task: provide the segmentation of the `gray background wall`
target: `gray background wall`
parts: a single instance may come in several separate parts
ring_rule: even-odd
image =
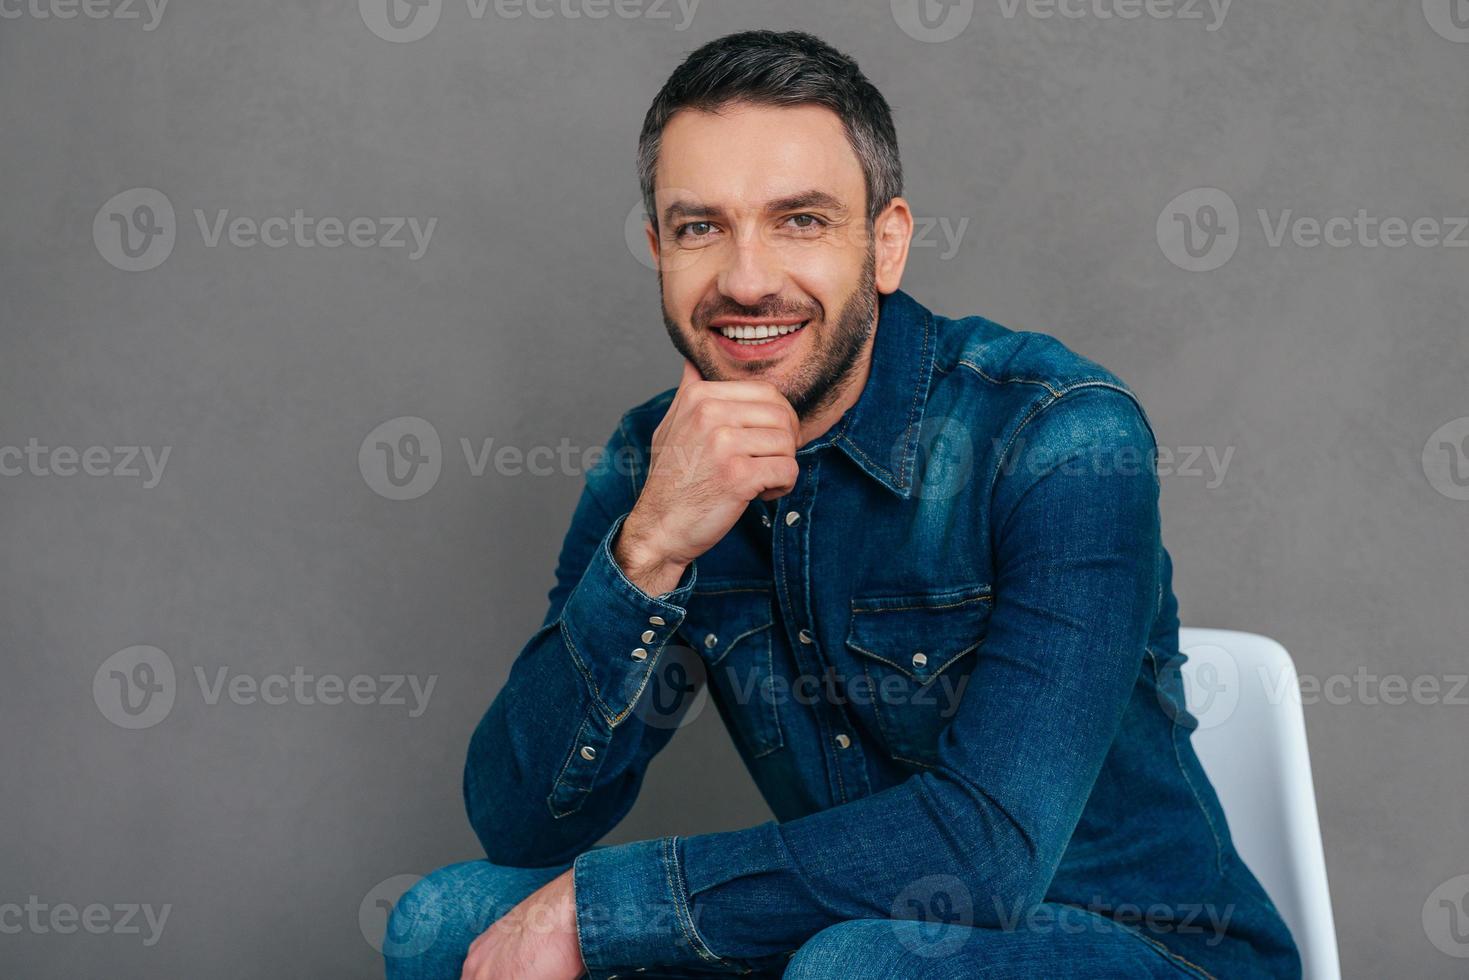
[[[1134,18],[1044,16],[1051,7],[997,0],[953,6],[945,40],[928,40],[909,1],[697,3],[564,1],[546,16],[444,0],[436,26],[416,41],[390,41],[382,4],[173,0],[160,15],[99,0],[95,19],[59,0],[0,3],[0,449],[11,447],[0,482],[0,767],[0,903],[45,908],[0,936],[0,972],[8,976],[373,976],[374,901],[432,867],[477,853],[458,798],[465,738],[543,612],[557,545],[580,485],[580,461],[519,474],[511,456],[475,475],[461,449],[598,446],[623,408],[676,381],[679,366],[658,320],[654,277],[626,245],[637,125],[666,73],[701,41],[745,27],[808,28],[855,55],[895,108],[913,210],[932,224],[904,286],[934,309],[1049,332],[1117,371],[1140,391],[1165,447],[1233,452],[1221,477],[1206,464],[1164,478],[1164,523],[1186,624],[1248,629],[1280,639],[1310,678],[1366,678],[1305,708],[1346,974],[1461,977],[1469,947],[1433,940],[1422,914],[1431,892],[1469,870],[1469,705],[1446,694],[1465,669],[1467,491],[1452,478],[1469,460],[1469,411],[1469,249],[1412,242],[1397,248],[1270,241],[1259,217],[1450,219],[1467,214],[1469,38],[1444,4],[1237,0],[1226,11],[1162,6]],[[712,711],[674,740],[617,839],[743,826],[766,818]],[[408,248],[210,245],[196,219],[291,217],[438,219],[424,254]],[[222,670],[260,683],[273,674],[437,678],[422,712],[361,691],[367,705],[210,694]],[[378,424],[409,416],[430,422],[441,441],[438,480],[401,501],[360,447]],[[172,248],[158,235],[130,273],[111,214],[150,226],[132,188],[156,189],[174,208]],[[1197,261],[1166,231],[1222,201],[1216,187],[1238,211]],[[1384,704],[1381,677],[1439,678],[1441,696]],[[128,932],[120,906],[170,907],[161,935]],[[122,446],[169,452],[160,480],[130,475]],[[160,688],[130,716],[113,670],[138,681]],[[91,906],[98,934],[67,931],[55,908]]]

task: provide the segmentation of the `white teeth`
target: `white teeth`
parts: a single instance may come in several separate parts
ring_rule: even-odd
[[[786,325],[727,325],[718,328],[724,336],[743,344],[752,344],[767,343],[778,337],[801,329],[805,323]]]

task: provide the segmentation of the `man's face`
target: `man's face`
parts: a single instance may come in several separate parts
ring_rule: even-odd
[[[736,103],[715,113],[684,109],[674,115],[663,130],[655,192],[659,229],[648,234],[658,262],[665,325],[676,348],[709,380],[761,379],[776,385],[803,418],[834,400],[864,359],[876,317],[875,250],[867,215],[863,170],[836,114],[820,106],[772,107]]]

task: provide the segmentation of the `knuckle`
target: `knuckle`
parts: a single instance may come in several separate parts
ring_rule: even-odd
[[[737,430],[730,426],[721,424],[713,427],[709,432],[709,443],[714,452],[723,454],[731,452],[737,439]]]
[[[730,456],[721,463],[721,474],[731,484],[742,484],[750,479],[752,464],[748,457],[740,456]]]
[[[701,399],[691,408],[691,416],[694,422],[702,427],[708,427],[717,423],[719,415],[717,403],[707,399]]]

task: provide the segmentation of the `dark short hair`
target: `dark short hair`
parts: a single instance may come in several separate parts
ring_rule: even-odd
[[[654,194],[655,169],[664,127],[675,113],[684,107],[711,112],[738,102],[775,106],[818,105],[828,107],[839,117],[864,172],[869,223],[902,191],[902,171],[896,135],[888,103],[861,71],[855,61],[809,33],[755,30],[727,35],[699,47],[670,75],[646,114],[638,144],[638,176],[646,213],[657,228]]]

